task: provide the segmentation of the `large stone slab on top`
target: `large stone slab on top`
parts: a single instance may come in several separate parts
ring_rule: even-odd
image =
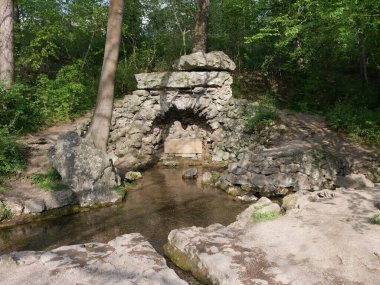
[[[136,74],[135,77],[138,83],[137,88],[140,89],[157,89],[170,88],[187,89],[197,87],[220,87],[226,85],[231,85],[233,81],[231,75],[227,72],[220,71],[202,72],[195,72],[162,72],[148,73]]]
[[[188,71],[193,70],[211,70],[216,71],[214,70],[225,71],[233,71],[237,68],[235,64],[223,51],[215,51],[208,53],[200,52],[194,53],[187,55],[181,56],[178,60],[174,62],[173,67],[176,70],[184,70]]]

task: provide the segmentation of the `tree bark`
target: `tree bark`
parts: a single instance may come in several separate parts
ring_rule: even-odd
[[[367,59],[365,46],[363,38],[360,38],[359,43],[360,55],[359,59],[360,67],[360,72],[363,85],[364,84],[368,84],[368,80],[367,63]]]
[[[14,20],[13,17],[14,11],[13,4],[13,0],[1,0],[0,3],[0,80],[5,82],[5,89],[9,89],[14,79],[14,49],[13,28],[13,24]]]
[[[196,22],[194,36],[194,40],[192,52],[194,53],[199,51],[206,52],[207,48],[207,44],[208,24],[209,12],[210,0],[196,0],[196,4],[197,8],[196,13]]]
[[[109,11],[107,30],[107,35],[103,63],[98,93],[97,103],[92,120],[92,122],[86,138],[87,139],[92,141],[96,148],[106,152],[111,122],[113,105],[114,85],[120,45],[124,0],[111,0]]]

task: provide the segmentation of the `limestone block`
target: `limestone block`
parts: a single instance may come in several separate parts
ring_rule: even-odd
[[[138,89],[152,89],[173,88],[177,88],[181,89],[185,88],[204,87],[209,86],[220,87],[224,85],[231,85],[233,81],[231,75],[227,72],[221,72],[214,71],[210,72],[168,72],[144,73],[135,75],[138,85]]]
[[[342,177],[343,176],[338,176],[336,180],[336,185],[341,187],[357,189],[366,188],[372,188],[374,187],[374,183],[365,177],[365,175],[361,174],[352,174]]]
[[[167,139],[164,144],[164,153],[167,154],[199,154],[203,153],[202,144],[202,140],[198,138],[183,138],[179,139]]]
[[[208,53],[200,52],[194,53],[187,55],[181,56],[173,65],[174,70],[221,70],[232,71],[236,69],[236,65],[224,52],[220,51],[215,51]]]

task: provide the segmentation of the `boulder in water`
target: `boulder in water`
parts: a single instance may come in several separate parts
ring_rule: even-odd
[[[68,186],[75,193],[78,203],[82,206],[89,206],[97,204],[102,204],[115,202],[120,199],[113,187],[120,185],[121,179],[117,173],[112,161],[105,153],[98,149],[91,143],[74,132],[70,132],[64,134],[59,137],[55,146],[49,153],[50,158],[54,168],[58,171],[62,178],[62,182]]]

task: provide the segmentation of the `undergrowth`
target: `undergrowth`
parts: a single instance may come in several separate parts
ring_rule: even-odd
[[[246,131],[251,132],[265,128],[265,127],[273,125],[280,120],[278,109],[278,106],[275,100],[271,97],[263,97],[256,102],[257,105],[253,106],[245,115],[246,121],[245,125]]]
[[[134,188],[133,184],[127,181],[124,181],[121,185],[115,186],[114,189],[116,192],[120,197],[124,197],[128,191],[133,189]]]
[[[7,206],[1,203],[0,204],[0,220],[3,219],[8,219],[12,217],[12,211],[6,207]]]
[[[347,135],[355,141],[367,143],[367,144],[376,146],[380,146],[380,111],[376,110],[372,110],[365,107],[360,107],[350,104],[338,104],[328,110],[326,114],[326,118],[329,125],[332,129],[344,131]]]
[[[32,174],[31,178],[34,184],[38,187],[44,190],[49,191],[59,191],[67,188],[67,186],[61,183],[61,177],[55,168],[49,167],[47,172],[46,174],[36,173]]]
[[[369,220],[370,223],[380,225],[380,214],[376,214],[372,216]]]
[[[2,127],[0,130],[0,191],[4,192],[5,186],[1,186],[5,179],[10,177],[25,169],[26,167],[25,148],[22,144],[18,143],[15,136],[11,134],[7,128]]]

